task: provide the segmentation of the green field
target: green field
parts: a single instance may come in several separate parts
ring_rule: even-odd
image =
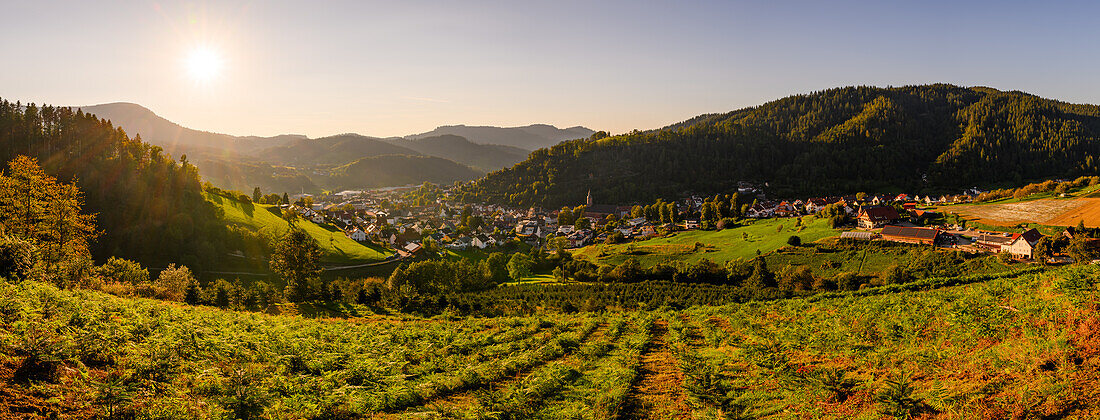
[[[666,237],[628,243],[611,245],[602,244],[592,245],[574,251],[574,257],[588,260],[601,265],[617,265],[629,258],[636,258],[643,267],[650,267],[657,264],[678,261],[693,263],[705,258],[718,263],[738,259],[750,259],[756,256],[758,251],[763,254],[785,247],[790,236],[799,236],[804,244],[838,235],[838,231],[830,228],[826,220],[807,216],[802,218],[804,226],[795,227],[795,218],[746,220],[744,226],[718,231],[708,231],[698,230],[678,232]]]
[[[503,285],[512,285],[535,284],[546,284],[559,283],[558,279],[551,274],[531,274],[533,275],[524,278],[506,283]]]
[[[297,224],[317,241],[324,253],[321,262],[341,264],[358,264],[369,263],[383,260],[393,252],[372,244],[362,244],[350,239],[335,227],[327,224],[319,225],[308,220],[300,219]],[[281,218],[279,208],[271,205],[247,204],[218,195],[204,193],[207,199],[220,207],[224,212],[226,220],[230,223],[245,227],[251,230],[276,236],[286,232],[289,226],[287,222]]]

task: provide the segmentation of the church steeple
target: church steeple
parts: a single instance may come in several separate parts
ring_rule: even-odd
[[[591,191],[589,188],[587,195],[586,202],[586,206],[590,208],[593,206],[593,201],[591,193]]]

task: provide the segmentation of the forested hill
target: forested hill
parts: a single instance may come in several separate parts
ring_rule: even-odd
[[[406,185],[427,182],[443,184],[476,179],[481,173],[469,167],[443,158],[422,156],[394,155],[383,155],[363,158],[351,163],[333,169],[333,176],[327,181],[332,190],[337,190],[366,187],[370,188],[399,185]]]
[[[597,202],[612,203],[646,202],[658,197],[676,197],[688,192],[711,194],[729,192],[740,181],[767,182],[771,196],[793,196],[881,191],[936,192],[951,189],[1044,178],[1095,175],[1100,164],[1092,157],[1100,152],[1100,106],[1069,104],[1024,93],[938,84],[895,88],[847,87],[788,97],[758,106],[721,114],[705,115],[658,130],[608,137],[598,135],[533,152],[525,162],[493,173],[464,187],[463,198],[527,205],[557,206],[582,202],[589,188]]]
[[[461,125],[441,126],[429,132],[407,136],[406,139],[417,139],[447,135],[459,136],[478,144],[489,144],[510,146],[527,150],[534,150],[555,145],[565,140],[590,137],[595,131],[581,126],[570,127],[564,129],[545,124],[534,124],[529,126],[514,127],[472,126]]]
[[[169,262],[182,263],[197,269],[216,267],[228,253],[245,245],[244,238],[228,228],[217,209],[203,198],[197,168],[185,162],[176,162],[159,147],[147,144],[91,114],[64,107],[26,105],[0,100],[0,162],[7,162],[21,155],[36,159],[44,170],[64,182],[74,182],[85,195],[85,212],[95,214],[95,225],[102,234],[92,245],[92,253],[100,262],[110,255],[132,259],[156,268]]]
[[[494,144],[476,144],[462,137],[453,135],[442,135],[442,136],[392,140],[391,143],[414,150],[426,155],[440,157],[487,172],[510,166],[524,160],[529,153],[527,150],[514,147]]]

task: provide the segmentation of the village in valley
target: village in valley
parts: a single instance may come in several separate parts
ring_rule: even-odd
[[[332,225],[356,242],[377,244],[393,250],[390,260],[410,258],[427,251],[435,255],[445,251],[492,250],[514,251],[520,246],[553,249],[573,249],[595,244],[609,244],[639,241],[698,229],[719,230],[736,225],[718,222],[728,213],[708,209],[708,205],[717,204],[723,197],[708,198],[695,195],[670,203],[659,203],[651,207],[668,207],[667,216],[644,205],[622,206],[596,203],[590,191],[578,206],[552,210],[535,207],[520,208],[480,203],[470,204],[450,200],[450,188],[426,184],[361,191],[352,190],[320,195],[300,194],[291,196],[292,204],[282,204],[313,223]],[[768,200],[762,189],[751,183],[742,182],[733,198],[742,203],[736,217],[748,220],[798,218],[827,213],[838,219],[839,239],[851,241],[881,241],[926,245],[971,253],[1002,254],[1011,259],[1052,263],[1074,262],[1068,255],[1050,255],[1048,250],[1036,250],[1045,236],[1037,229],[1024,226],[1014,229],[989,230],[969,227],[956,215],[945,217],[944,206],[971,203],[985,191],[973,188],[952,195],[860,194],[776,201]],[[1081,235],[1073,226],[1059,233],[1065,239],[1072,240]]]

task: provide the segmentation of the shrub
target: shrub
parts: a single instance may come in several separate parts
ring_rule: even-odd
[[[860,286],[862,282],[862,278],[856,273],[845,272],[847,273],[839,273],[834,280],[837,287],[842,290],[857,290]]]
[[[828,368],[815,372],[811,379],[818,384],[821,388],[828,396],[828,401],[843,402],[852,394],[859,383],[854,379],[848,376],[844,369],[836,368]]]
[[[717,222],[716,227],[718,230],[722,230],[737,227],[736,219],[732,218],[722,218]]]
[[[905,283],[911,280],[910,273],[905,269],[897,265],[892,265],[883,272],[882,279],[884,284],[900,284]]]
[[[38,260],[36,249],[32,243],[13,237],[5,236],[0,238],[0,277],[12,280],[18,280],[25,279],[31,272]]]
[[[915,395],[915,389],[910,378],[906,375],[900,375],[896,378],[886,379],[883,387],[876,396],[883,414],[901,418],[909,418],[923,409],[925,406],[924,401]]]
[[[783,272],[779,280],[779,287],[785,290],[808,290],[812,288],[815,280],[809,267],[805,266],[792,267],[788,266]]]
[[[174,264],[169,264],[167,268],[162,271],[153,285],[158,295],[161,299],[176,301],[183,301],[188,287],[192,283],[196,281],[193,276],[191,270],[185,266],[177,266]]]
[[[133,261],[114,257],[110,257],[105,264],[97,268],[98,274],[107,280],[132,285],[137,285],[144,284],[149,282],[149,272],[138,263]]]
[[[791,246],[795,246],[796,247],[801,245],[802,241],[800,237],[792,235],[787,240],[787,244]]]

